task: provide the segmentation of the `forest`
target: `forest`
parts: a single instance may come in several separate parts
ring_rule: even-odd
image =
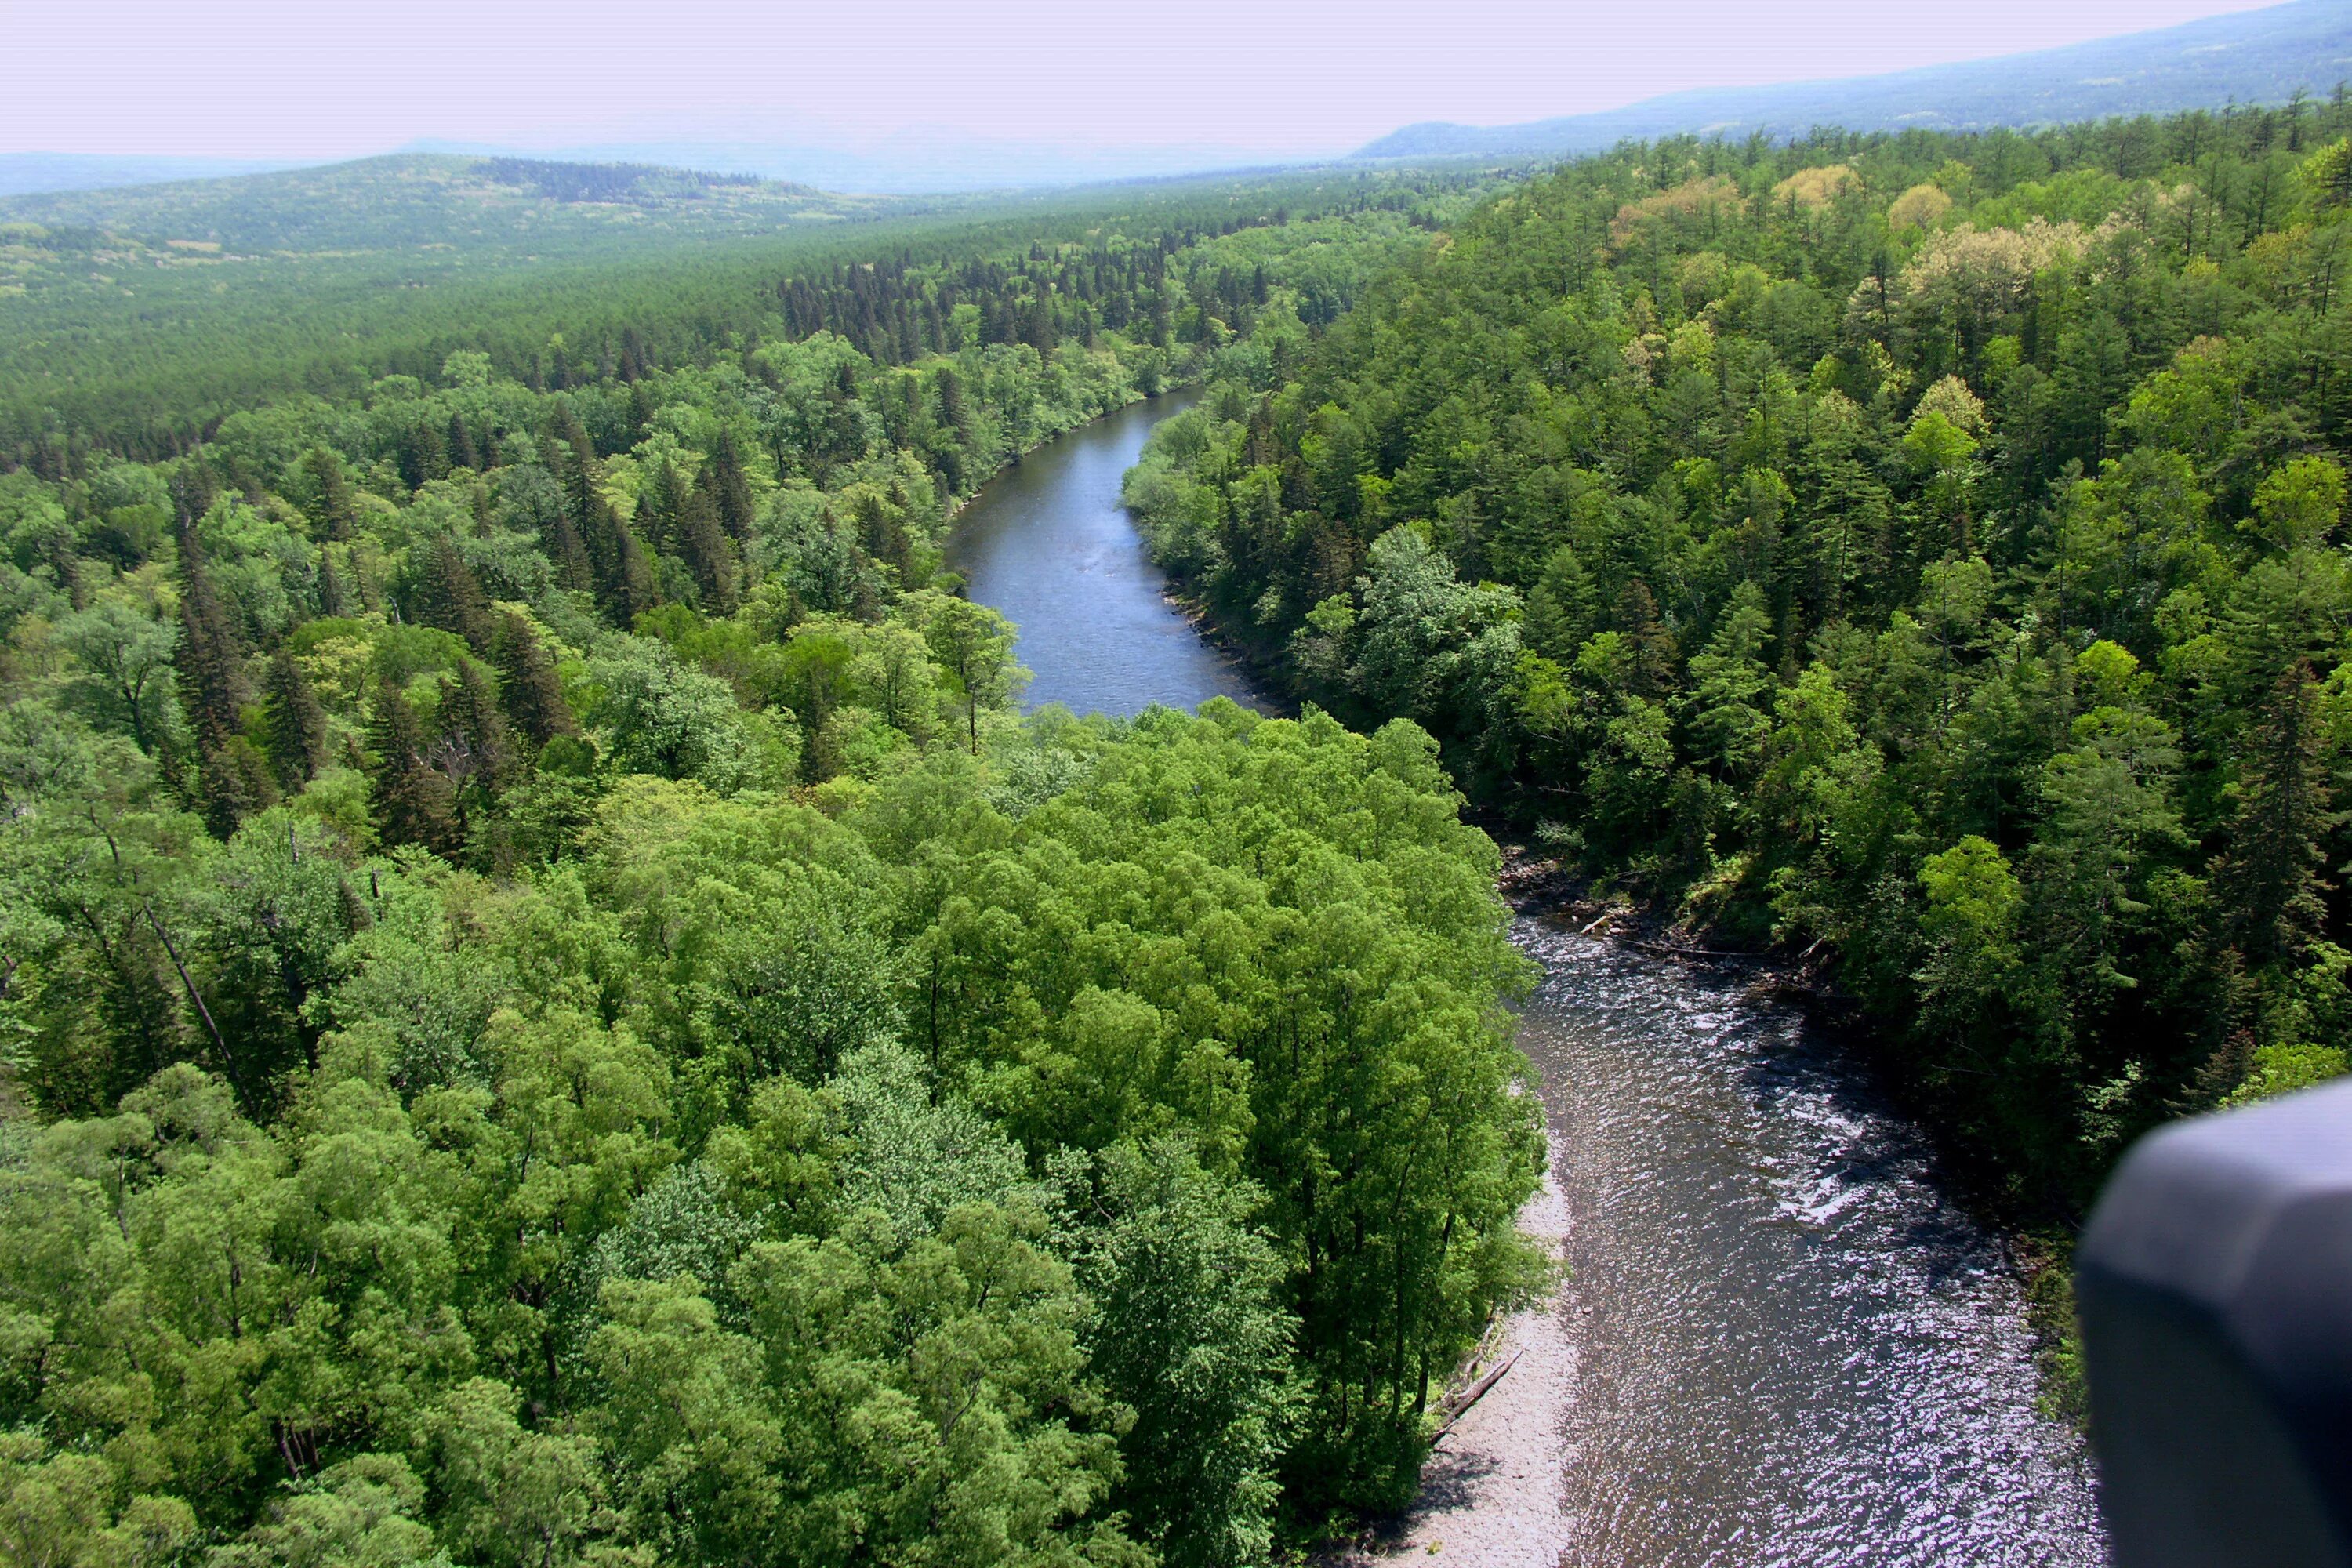
[[[2158,1121],[2341,1074],[2351,1033],[2352,567],[2343,530],[2352,401],[2352,113],[2334,101],[2019,132],[1633,143],[1530,177],[1472,165],[1175,182],[922,209],[635,166],[399,159],[263,179],[242,207],[188,185],[0,216],[0,1557],[67,1566],[1264,1563],[1412,1495],[1438,1396],[1493,1319],[1546,1289],[1549,1262],[1514,1226],[1544,1172],[1542,1114],[1508,1009],[1529,989],[1485,825],[1525,834],[1591,890],[1712,944],[1776,951],[1815,1001],[1852,1016],[2005,1213],[2062,1239],[2122,1146]],[[1160,425],[1126,492],[1158,560],[1301,714],[1024,712],[1013,628],[940,564],[958,507],[1038,443],[1139,398],[1196,384],[1200,400]]]
[[[1282,378],[1371,279],[1432,241],[1413,205],[1475,201],[1453,177],[1385,199],[1087,223],[1067,239],[950,224],[850,264],[782,247],[728,318],[696,318],[651,283],[611,334],[448,350],[425,375],[387,369],[354,397],[260,396],[160,454],[104,421],[40,426],[0,491],[0,1557],[41,1564],[1244,1563],[1414,1486],[1431,1403],[1488,1321],[1545,1277],[1513,1221],[1543,1166],[1537,1106],[1505,1006],[1529,981],[1492,883],[1498,864],[1420,727],[1260,718],[1229,703],[1119,720],[1021,710],[1011,628],[939,566],[955,506],[1027,447],[1143,395],[1211,374]]]
[[[542,388],[606,381],[619,373],[625,335],[661,363],[707,365],[772,338],[803,337],[776,291],[791,280],[854,271],[1030,267],[1109,236],[1173,256],[1200,236],[1379,211],[1426,230],[1496,181],[1489,169],[1316,171],[1166,181],[993,197],[866,197],[630,166],[409,155],[268,175],[0,200],[0,465],[57,468],[84,450],[148,460],[182,455],[234,414],[306,396],[358,404],[391,374],[434,380],[451,353],[486,353],[500,374]],[[1074,278],[1054,277],[1055,310],[1075,328]],[[1300,311],[1310,319],[1337,303],[1328,279]]]
[[[2156,1121],[2341,1074],[2352,1027],[2346,892],[2352,592],[2343,529],[2352,401],[2352,142],[2341,94],[2330,104],[1971,135],[1818,133],[1790,145],[1672,140],[1574,163],[1495,198],[1379,284],[1287,379],[1223,374],[1200,406],[1163,425],[1128,487],[1162,562],[1299,697],[1356,725],[1408,717],[1429,730],[1475,800],[1533,835],[1602,896],[1643,904],[1717,943],[1777,945],[1827,1000],[1856,1005],[1895,1071],[2014,1214],[2060,1223],[2081,1213],[2119,1149]]]

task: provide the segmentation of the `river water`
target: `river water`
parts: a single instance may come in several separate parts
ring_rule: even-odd
[[[1516,931],[1546,976],[1522,1013],[1522,1043],[1541,1076],[1568,1226],[1569,1285],[1555,1306],[1574,1345],[1562,1399],[1566,1461],[1558,1479],[1562,1563],[1578,1568],[2094,1568],[2105,1561],[2086,1460],[2073,1432],[2041,1414],[2021,1283],[2001,1245],[1939,1185],[1926,1142],[1831,1040],[1789,1009],[1747,997],[1742,977],[1644,954],[1529,913]],[[1020,624],[1019,657],[1036,672],[1028,700],[1124,714],[1156,701],[1189,707],[1219,693],[1250,702],[1249,688],[1172,605],[1117,496],[1151,425],[1181,404],[1166,397],[1123,411],[1039,451],[976,498],[948,552],[972,595]]]
[[[2021,1283],[2001,1246],[1937,1184],[1927,1144],[1840,1048],[1790,1008],[1748,999],[1743,973],[1702,971],[1527,916],[1517,932],[1545,974],[1523,1016],[1521,1044],[1540,1071],[1568,1213],[1568,1313],[1580,1371],[1567,1417],[1567,1563],[1581,1568],[1689,1565],[2094,1565],[2105,1562],[2086,1462],[2074,1432],[2042,1414]]]
[[[1155,702],[1189,710],[1219,694],[1261,708],[1237,668],[1200,637],[1192,623],[1166,596],[1167,580],[1150,558],[1120,499],[1122,475],[1134,465],[1153,424],[1188,405],[1192,395],[1179,392],[1129,405],[1038,449],[990,482],[966,508],[946,549],[947,564],[965,575],[970,598],[1000,610],[1021,628],[1015,656],[1034,672],[1024,700],[1032,707],[1061,702],[1076,711],[1132,714]]]

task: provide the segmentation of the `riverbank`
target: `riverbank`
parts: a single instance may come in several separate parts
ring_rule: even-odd
[[[1521,1223],[1561,1257],[1569,1274],[1557,1297],[1502,1325],[1495,1355],[1520,1358],[1432,1455],[1416,1507],[1323,1561],[1360,1568],[1412,1556],[1553,1568],[1649,1568],[1773,1563],[2066,1564],[2092,1568],[2105,1562],[2090,1468],[2078,1432],[2042,1410],[2034,1303],[2018,1237],[1979,1219],[1945,1181],[1927,1135],[1877,1085],[1849,1037],[1813,1020],[1819,977],[1790,955],[1721,951],[1633,906],[1600,902],[1521,847],[1504,870],[1521,945],[1546,966],[1520,1030],[1545,1098],[1552,1169]]]
[[[1403,1556],[1435,1556],[1484,1568],[1555,1568],[1570,1542],[1561,1483],[1570,1461],[1568,1423],[1580,1369],[1565,1279],[1546,1300],[1500,1322],[1465,1378],[1508,1367],[1438,1440],[1423,1469],[1421,1495],[1408,1513],[1375,1525],[1358,1540],[1323,1554],[1322,1568],[1362,1568]],[[1520,1212],[1519,1227],[1557,1260],[1563,1259],[1569,1238],[1569,1207],[1559,1177],[1559,1152],[1555,1142],[1543,1186]]]
[[[1221,694],[1245,704],[1260,702],[1244,674],[1219,654],[1168,598],[1165,574],[1150,558],[1121,499],[1121,481],[1155,425],[1186,406],[1190,394],[1181,391],[1131,403],[1069,433],[992,479],[961,515],[944,547],[944,563],[963,576],[966,595],[1003,614],[1017,628],[1013,657],[1032,671],[1024,705],[1061,704],[1076,712],[1127,717],[1156,703],[1187,710]]]
[[[1521,1220],[1565,1265],[1559,1291],[1500,1326],[1485,1359],[1510,1366],[1435,1448],[1412,1510],[1316,1559],[1333,1565],[1426,1557],[1538,1568],[1665,1568],[1832,1562],[1855,1568],[1937,1568],[1949,1563],[2097,1568],[2105,1558],[2080,1436],[2039,1410],[2034,1342],[2013,1248],[1950,1190],[1922,1127],[1886,1094],[1848,1040],[1869,1025],[1858,1013],[1822,1028],[1839,1003],[1815,954],[1738,952],[1674,927],[1670,913],[1591,893],[1527,846],[1513,846],[1502,877],[1518,944],[1542,965],[1542,980],[1520,1011],[1520,1041],[1536,1070],[1551,1156],[1550,1180]],[[971,595],[1023,622],[1022,653],[1074,708],[1129,713],[1232,673],[1203,644],[1219,628],[1151,566],[1117,491],[1150,417],[1130,412],[1074,435],[990,491],[963,542],[982,567]]]
[[[1832,975],[1835,954],[1818,944],[1801,952],[1720,946],[1716,935],[1682,925],[1664,907],[1622,898],[1595,899],[1586,878],[1508,837],[1498,821],[1481,822],[1504,851],[1497,889],[1519,913],[1568,919],[1582,932],[1648,954],[1745,976],[1743,1000],[1752,1005],[1786,1005],[1800,1010],[1813,1027],[1829,1033],[1921,1131],[1933,1147],[1939,1180],[1987,1230],[2001,1238],[2008,1261],[2023,1284],[2041,1382],[2040,1403],[2078,1432],[2087,1432],[2088,1406],[2074,1309],[2071,1260],[2080,1215],[2023,1209],[1995,1170],[1954,1141],[1948,1125],[1904,1077],[1901,1063],[1870,1035],[1859,999],[1839,988]]]

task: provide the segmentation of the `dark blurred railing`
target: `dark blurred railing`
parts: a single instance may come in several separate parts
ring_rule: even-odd
[[[2352,1568],[2352,1079],[2236,1111],[2185,1121],[2148,1135],[2123,1161],[2093,1216],[2077,1253],[2077,1283],[2103,1500],[2119,1568]]]

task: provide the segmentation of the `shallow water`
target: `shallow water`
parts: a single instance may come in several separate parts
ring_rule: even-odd
[[[1572,1565],[2098,1565],[2105,1561],[2086,1459],[2072,1430],[2042,1415],[2021,1284],[2001,1247],[1938,1186],[1924,1141],[1842,1053],[1789,1009],[1743,999],[1744,976],[1694,969],[1526,918],[1517,935],[1547,975],[1524,1014],[1521,1042],[1542,1073],[1570,1214],[1568,1312],[1580,1353],[1565,1481]]]
[[[2086,1461],[2073,1432],[2041,1415],[2021,1284],[2002,1248],[1937,1184],[1924,1141],[1837,1047],[1786,1008],[1747,1001],[1740,973],[1698,971],[1526,917],[1517,932],[1547,977],[1523,1013],[1522,1043],[1542,1074],[1569,1222],[1567,1293],[1568,1460],[1560,1480],[1573,1568],[2089,1568],[2105,1562]],[[1156,700],[1187,708],[1219,693],[1249,701],[1248,687],[1171,604],[1118,497],[1120,479],[1155,422],[1182,405],[1173,396],[1130,407],[1035,453],[976,499],[949,551],[976,598],[1021,623],[1020,656],[1037,674],[1027,700],[1129,714]]]
[[[1260,707],[1237,668],[1207,643],[1166,595],[1166,577],[1152,562],[1119,497],[1122,476],[1136,462],[1151,426],[1189,403],[1190,394],[1172,394],[1129,406],[1034,451],[983,488],[960,518],[946,552],[948,564],[966,575],[969,597],[1005,613],[1021,628],[1015,656],[1034,673],[1023,700],[1030,707],[1060,702],[1077,711],[1129,715],[1156,702],[1188,710],[1219,694]]]

